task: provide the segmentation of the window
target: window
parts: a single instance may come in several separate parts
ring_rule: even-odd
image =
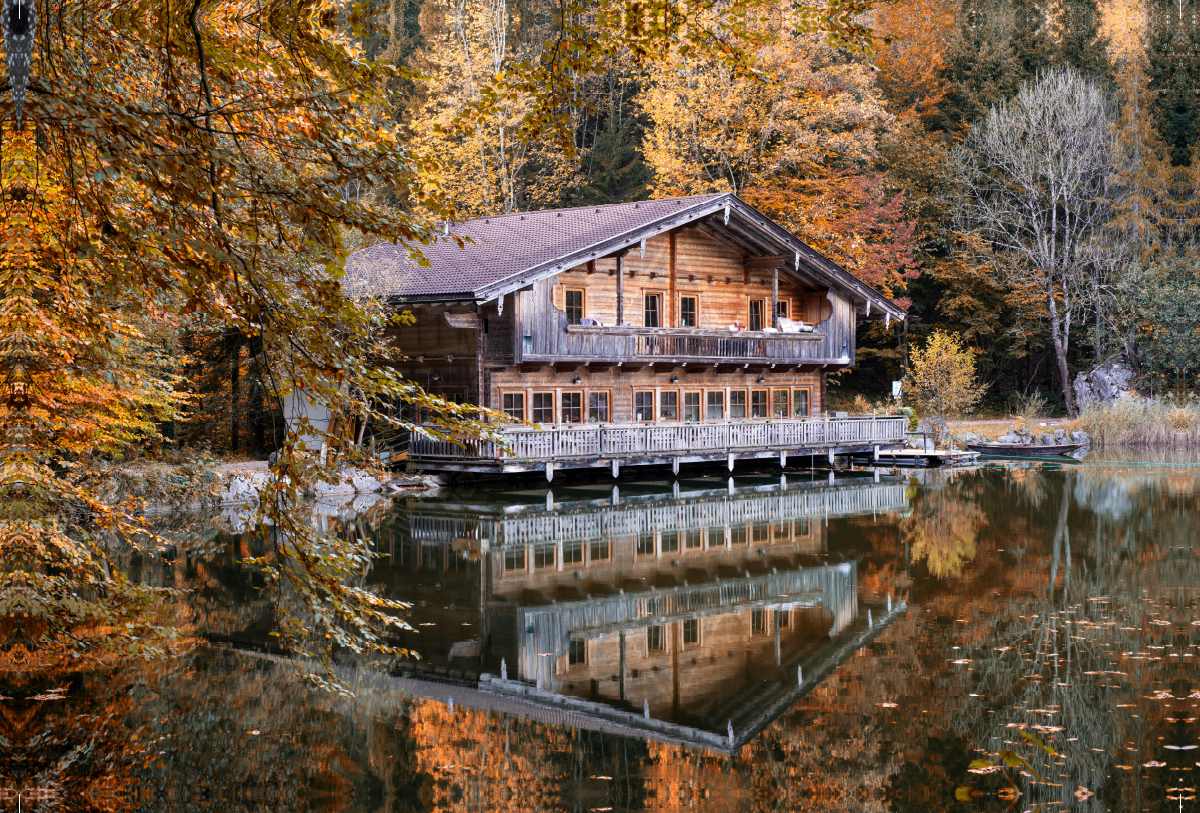
[[[694,328],[698,326],[697,311],[697,297],[683,296],[680,300],[679,327],[690,327]]]
[[[773,392],[772,416],[780,418],[789,416],[788,405],[788,390],[777,390]]]
[[[685,531],[685,549],[690,550],[701,549],[703,546],[703,532],[699,529],[694,529]]]
[[[725,393],[722,391],[708,391],[706,401],[706,420],[724,420],[724,399]]]
[[[567,289],[564,296],[565,304],[565,311],[567,316],[568,324],[575,325],[579,325],[584,315],[583,311],[584,293],[582,290],[575,290]]]
[[[595,540],[590,543],[589,557],[590,561],[605,561],[609,559],[611,554],[610,544],[609,540]]]
[[[536,392],[532,394],[532,418],[533,422],[542,423],[554,423],[554,392]]]
[[[573,640],[570,641],[568,657],[568,661],[569,665],[579,665],[587,663],[587,644],[586,640]]]
[[[534,565],[535,569],[542,569],[556,567],[557,555],[556,547],[553,544],[537,546],[534,550]]]
[[[636,552],[638,556],[654,556],[656,552],[654,536],[653,532],[641,532],[638,536]]]
[[[699,619],[691,619],[683,622],[683,642],[684,646],[700,644],[700,623]]]
[[[761,331],[763,328],[764,304],[764,300],[750,300],[749,305],[748,331]]]
[[[747,528],[743,525],[732,526],[730,530],[731,544],[736,545],[746,544],[748,540]]]
[[[608,398],[608,392],[589,392],[588,415],[589,422],[597,423],[609,421]]]
[[[768,406],[768,391],[764,390],[756,390],[751,391],[750,406],[752,418],[765,418],[769,417]]]
[[[725,533],[723,527],[713,527],[708,529],[708,548],[725,547]]]
[[[461,392],[442,392],[440,396],[449,403],[458,404],[466,404],[466,399],[465,394]]]
[[[684,401],[683,406],[683,421],[700,421],[700,392],[685,392],[683,396]]]
[[[776,610],[776,626],[780,629],[788,628],[790,625],[790,611],[786,610]]]
[[[808,518],[800,518],[795,521],[793,526],[795,535],[798,537],[805,537],[809,535],[810,531],[810,522]]]
[[[790,535],[790,524],[786,521],[776,521],[772,528],[772,534],[775,541],[787,541]]]
[[[809,417],[809,390],[805,389],[798,389],[793,391],[793,402],[794,416],[799,417]]]
[[[513,571],[522,572],[526,570],[526,552],[524,547],[512,549],[506,549],[504,553],[504,568],[505,572],[509,572]]]
[[[524,393],[503,393],[503,411],[509,417],[515,420],[524,420],[525,416],[525,397]]]
[[[644,296],[644,326],[656,328],[661,326],[661,303],[662,299],[661,294],[648,294]]]
[[[729,393],[729,417],[732,419],[744,419],[746,416],[746,391],[735,390]]]
[[[663,531],[660,536],[660,548],[662,553],[669,553],[678,552],[679,548],[679,533],[675,531]]]
[[[654,420],[654,391],[636,391],[634,394],[634,420],[640,422]]]
[[[583,562],[583,543],[579,541],[563,543],[563,561],[564,565],[579,564]]]
[[[765,611],[761,610],[753,610],[751,613],[751,622],[752,634],[762,634],[766,632],[765,615]]]
[[[659,399],[660,419],[664,421],[678,421],[678,392],[660,392]]]
[[[646,636],[648,652],[658,652],[665,651],[666,645],[664,630],[663,626],[652,626],[647,628],[647,632]]]
[[[565,392],[561,394],[561,423],[582,423],[582,394],[579,392]]]
[[[770,524],[766,522],[758,522],[753,524],[752,529],[752,540],[756,543],[768,542],[770,537]]]
[[[788,301],[784,300],[777,301],[777,315],[782,318],[787,318],[789,310]]]

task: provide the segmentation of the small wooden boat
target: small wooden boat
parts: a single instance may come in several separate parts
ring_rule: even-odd
[[[1013,457],[1050,457],[1067,455],[1087,445],[1083,443],[1065,443],[1044,445],[1030,444],[972,443],[968,443],[967,448],[971,451],[990,456]]]

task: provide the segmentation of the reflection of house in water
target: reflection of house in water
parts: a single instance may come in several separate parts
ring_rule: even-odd
[[[772,484],[737,488],[712,488],[716,480],[685,491],[643,486],[645,493],[592,499],[598,492],[584,487],[558,502],[509,505],[424,503],[407,515],[408,529],[393,541],[391,574],[397,595],[415,596],[426,605],[414,612],[414,622],[436,617],[437,628],[422,627],[402,643],[444,667],[500,673],[502,657],[507,676],[543,690],[641,714],[711,731],[748,725],[771,699],[796,690],[798,667],[817,679],[832,655],[869,628],[858,598],[856,565],[825,549],[825,518],[906,508],[903,483]],[[509,692],[515,685],[497,680],[488,684]],[[881,606],[873,610],[880,620],[890,608]]]

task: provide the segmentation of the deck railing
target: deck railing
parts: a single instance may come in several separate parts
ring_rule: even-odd
[[[823,419],[783,419],[653,424],[573,424],[501,429],[508,446],[469,438],[459,444],[413,434],[410,454],[415,458],[469,459],[547,461],[581,458],[676,455],[719,452],[768,451],[899,443],[903,442],[908,419],[902,416]]]
[[[787,333],[712,330],[689,328],[646,328],[572,325],[568,327],[564,343],[557,352],[572,356],[592,356],[622,360],[645,359],[699,359],[741,361],[765,360],[782,361],[814,358],[817,346],[826,335],[817,332]]]

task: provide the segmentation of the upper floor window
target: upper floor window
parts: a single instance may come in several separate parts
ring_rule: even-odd
[[[732,419],[744,419],[746,416],[746,391],[734,390],[730,392],[729,407],[729,417]]]
[[[683,296],[680,300],[679,327],[690,327],[694,328],[698,326],[697,311],[697,297]]]
[[[569,324],[576,325],[580,324],[584,314],[584,291],[580,290],[566,289],[564,294],[565,310]]]
[[[707,401],[706,420],[724,420],[724,391],[709,391],[707,394]]]
[[[788,390],[777,390],[773,392],[772,416],[780,418],[789,416],[788,403]]]
[[[503,411],[509,417],[516,420],[524,420],[525,416],[525,397],[524,393],[503,393]]]
[[[644,326],[649,327],[656,328],[661,326],[661,306],[662,298],[661,294],[647,294],[644,298]]]
[[[788,301],[784,300],[777,301],[777,315],[782,318],[788,318],[789,312]]]
[[[764,300],[750,300],[749,304],[748,325],[748,330],[753,331],[761,331],[764,326]]]
[[[700,392],[685,392],[683,396],[684,400],[683,407],[683,421],[700,421]]]

